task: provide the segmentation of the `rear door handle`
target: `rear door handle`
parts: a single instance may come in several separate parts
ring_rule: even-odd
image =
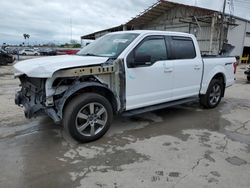
[[[194,68],[196,70],[200,70],[201,68],[199,65],[195,65]]]

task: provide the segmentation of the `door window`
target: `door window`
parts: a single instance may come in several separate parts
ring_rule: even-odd
[[[172,37],[171,44],[171,51],[170,58],[173,59],[192,59],[196,57],[196,54],[195,47],[191,38],[187,37]]]
[[[168,59],[167,58],[167,52],[165,40],[163,37],[157,36],[155,37],[148,37],[143,40],[129,55],[127,59],[128,63],[128,67],[133,67],[139,63],[144,66],[151,65],[156,62],[159,61]]]

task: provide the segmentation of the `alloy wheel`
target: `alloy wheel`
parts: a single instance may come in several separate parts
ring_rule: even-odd
[[[77,114],[75,122],[77,130],[81,135],[86,136],[94,136],[98,134],[105,126],[107,122],[108,116],[108,114],[106,108],[101,104],[96,102],[93,102],[89,103],[79,110],[78,114]]]
[[[221,95],[221,88],[219,84],[215,84],[212,88],[212,89],[209,95],[209,101],[211,105],[216,105],[220,99]]]

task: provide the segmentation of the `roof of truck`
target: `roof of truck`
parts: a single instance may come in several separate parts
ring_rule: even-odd
[[[130,30],[128,31],[120,31],[114,32],[107,34],[110,35],[120,33],[130,33],[145,34],[156,34],[169,35],[184,36],[193,36],[192,34],[181,32],[177,32],[165,31],[149,30]]]

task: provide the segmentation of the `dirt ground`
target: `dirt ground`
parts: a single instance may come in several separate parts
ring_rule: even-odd
[[[25,119],[21,108],[14,105],[14,96],[19,84],[18,80],[14,79],[12,66],[0,66],[0,187],[82,187],[86,188],[101,187],[116,188],[163,187],[183,187],[187,188],[200,187],[250,188],[250,85],[243,74],[245,65],[241,65],[238,69],[236,84],[226,90],[226,95],[217,109],[207,110],[200,108],[198,103],[194,103],[165,109],[143,114],[129,118],[117,117],[108,133],[98,141],[86,144],[78,144],[67,135],[59,125],[55,125],[49,118],[45,117],[29,120]]]

